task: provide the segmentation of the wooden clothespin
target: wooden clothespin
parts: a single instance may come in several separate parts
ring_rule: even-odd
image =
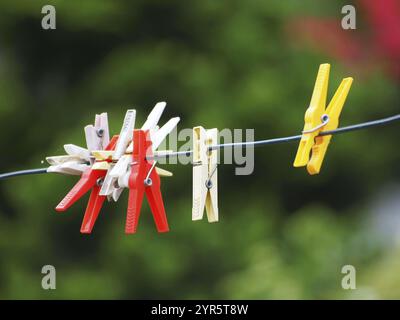
[[[208,220],[210,222],[217,222],[219,218],[218,215],[218,196],[217,173],[218,155],[217,150],[209,150],[209,147],[217,144],[218,138],[218,131],[216,128],[207,130],[200,126],[193,128],[193,198],[192,221],[203,219],[204,207],[206,208]]]
[[[336,129],[339,124],[339,117],[352,84],[353,78],[349,77],[343,79],[340,85],[326,109],[326,102],[328,86],[330,66],[329,64],[321,64],[318,73],[313,93],[310,104],[305,114],[305,125],[294,163],[295,167],[307,166],[308,173],[312,175],[319,173],[332,135],[318,136],[322,130],[327,131]]]

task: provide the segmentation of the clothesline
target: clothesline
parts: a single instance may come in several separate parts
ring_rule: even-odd
[[[361,130],[377,126],[386,125],[393,122],[400,121],[400,114],[399,114],[385,118],[338,128],[334,130],[320,132],[319,136],[335,135],[355,131]],[[209,147],[209,151],[227,148],[245,147],[252,146],[259,146],[284,143],[295,141],[299,141],[303,135],[296,135],[292,136],[253,141],[232,143],[214,145]],[[0,180],[6,179],[12,177],[25,175],[40,174],[47,173],[47,168],[38,168],[36,169],[32,169],[10,172],[0,174]],[[180,151],[149,157],[148,160],[156,160],[162,158],[166,158],[178,156],[191,156],[193,152],[191,149],[187,151]]]

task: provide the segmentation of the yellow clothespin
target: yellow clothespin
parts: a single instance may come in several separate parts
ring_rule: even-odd
[[[205,206],[209,223],[218,221],[217,172],[218,155],[217,150],[208,151],[209,147],[217,144],[218,138],[218,129],[205,130],[202,126],[193,128],[193,197],[192,220],[202,220]]]
[[[310,104],[305,114],[305,125],[302,133],[303,133],[296,156],[294,163],[295,167],[307,166],[308,173],[312,175],[319,173],[329,144],[332,136],[331,135],[323,136],[318,136],[322,130],[327,131],[333,130],[337,128],[339,124],[339,117],[350,89],[353,81],[352,77],[344,78],[329,104],[325,110],[329,78],[330,64],[321,64],[319,69]],[[310,151],[312,154],[310,159]]]

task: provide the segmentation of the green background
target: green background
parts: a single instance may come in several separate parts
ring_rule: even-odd
[[[399,203],[399,176],[398,127],[394,125],[333,137],[321,175],[309,176],[305,170],[292,167],[298,143],[255,148],[255,172],[249,176],[235,176],[233,165],[219,165],[219,197],[220,223],[191,222],[191,165],[169,165],[163,167],[174,172],[174,178],[163,179],[162,189],[171,232],[158,235],[146,201],[143,207],[137,235],[124,235],[127,200],[126,191],[118,203],[106,203],[91,235],[82,235],[79,231],[87,196],[62,215],[53,209],[76,181],[76,177],[49,175],[25,176],[0,182],[0,299],[172,298],[277,299],[400,298]],[[137,109],[137,124],[142,123],[156,102],[165,100],[168,104],[162,121],[174,116],[181,116],[180,129],[201,125],[207,128],[254,128],[256,140],[298,134],[302,128],[304,113],[309,103],[319,63],[332,63],[329,99],[343,77],[353,76],[355,80],[341,118],[341,126],[388,116],[398,112],[398,83],[379,67],[365,74],[365,69],[341,62],[329,53],[295,38],[287,26],[298,17],[328,18],[340,24],[343,1],[160,1],[87,0],[83,1],[29,1],[1,0],[0,5],[0,105],[1,148],[0,172],[40,167],[45,156],[63,154],[63,143],[85,145],[83,127],[93,122],[95,113],[108,112],[111,132],[118,133],[127,108]],[[46,4],[56,5],[57,30],[41,29],[41,7]],[[43,290],[41,268],[45,264],[55,265],[57,272],[57,290]],[[357,290],[343,290],[341,268],[349,263],[357,269]],[[340,31],[368,37],[367,26],[360,11],[356,31]]]

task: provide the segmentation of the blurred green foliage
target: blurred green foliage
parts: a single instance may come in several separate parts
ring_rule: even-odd
[[[304,170],[291,168],[297,145],[289,144],[256,149],[255,173],[250,176],[234,176],[234,166],[221,165],[219,171],[220,223],[191,222],[191,166],[167,165],[174,173],[174,178],[163,180],[163,194],[171,231],[167,234],[157,234],[148,206],[144,203],[138,233],[132,236],[124,235],[126,193],[117,204],[105,204],[92,235],[80,235],[79,228],[86,204],[85,198],[64,214],[57,214],[53,208],[75,182],[76,178],[53,175],[29,176],[0,182],[0,298],[64,299],[111,298],[236,298],[245,299],[398,298],[400,294],[400,253],[396,246],[383,243],[379,234],[371,233],[367,218],[372,214],[371,203],[384,186],[396,183],[400,179],[397,127],[387,127],[334,137],[321,175],[309,177]],[[112,132],[117,133],[127,108],[136,107],[140,124],[156,102],[166,100],[168,104],[163,120],[178,114],[181,118],[180,129],[200,125],[209,128],[254,128],[257,139],[295,134],[302,129],[304,112],[308,104],[319,63],[332,63],[330,95],[348,71],[337,61],[305,46],[292,43],[285,27],[292,17],[311,15],[341,18],[340,11],[343,1],[215,1],[109,0],[62,1],[2,0],[0,4],[0,125],[2,129],[0,168],[2,172],[43,166],[40,162],[48,155],[61,154],[64,142],[84,145],[83,126],[93,121],[95,113],[108,111]],[[366,77],[351,73],[355,81],[342,117],[343,125],[384,117],[398,112],[398,86],[382,73],[376,72]],[[41,30],[41,6],[54,3],[57,11],[57,29],[52,31]],[[357,269],[357,291],[346,291],[341,288],[341,267],[352,263]],[[41,288],[41,269],[47,263],[57,268],[57,290],[47,292]]]

